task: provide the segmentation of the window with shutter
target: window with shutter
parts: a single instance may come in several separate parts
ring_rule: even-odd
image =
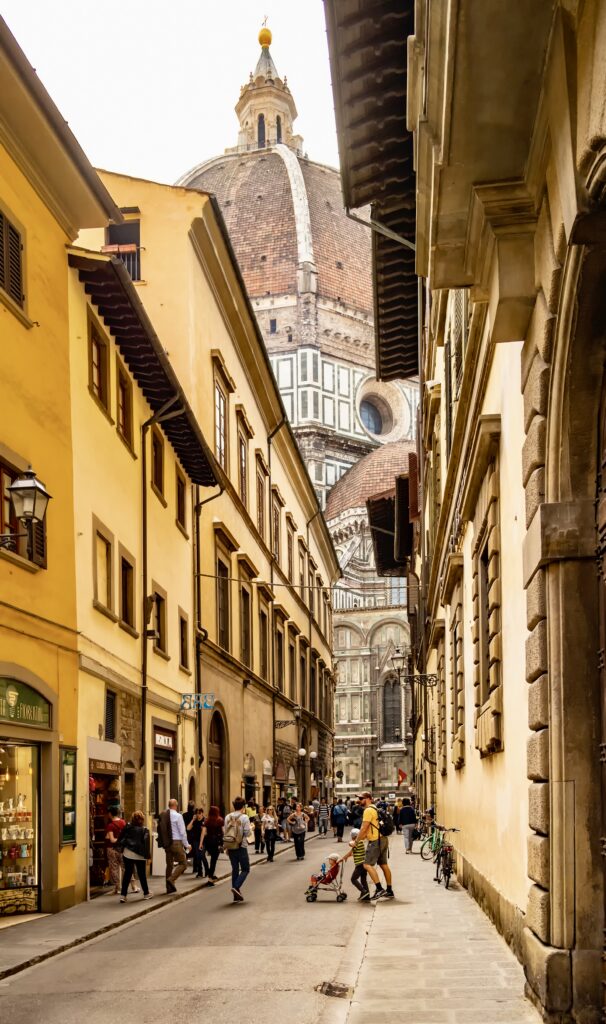
[[[24,303],[23,284],[23,250],[21,233],[9,220],[4,213],[0,212],[0,286],[16,304],[22,307]]]
[[[116,737],[116,694],[110,690],[106,690],[105,699],[105,728],[104,733],[106,741],[113,742]]]

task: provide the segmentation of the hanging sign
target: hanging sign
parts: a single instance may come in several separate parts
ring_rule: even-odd
[[[180,710],[213,710],[215,703],[215,697],[214,693],[185,693],[181,695],[181,701]]]
[[[154,732],[154,743],[155,747],[173,751],[175,744],[175,740],[174,733],[160,731],[156,729]]]

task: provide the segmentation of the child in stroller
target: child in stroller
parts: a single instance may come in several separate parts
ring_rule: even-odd
[[[338,854],[333,853],[329,855],[327,862],[321,865],[320,873],[311,876],[310,883],[305,893],[307,902],[316,902],[319,890],[335,893],[337,902],[342,902],[347,899],[347,894],[342,890],[343,874],[343,866],[342,861]]]

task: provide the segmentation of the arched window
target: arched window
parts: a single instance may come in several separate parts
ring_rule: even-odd
[[[383,737],[385,743],[396,743],[401,741],[401,689],[399,683],[394,680],[387,680],[384,685],[383,692],[383,718],[384,722]]]
[[[258,117],[258,148],[265,148],[266,141],[265,124],[265,119],[264,114],[260,113]]]
[[[282,124],[280,114],[276,118],[276,139],[277,143],[282,143]]]

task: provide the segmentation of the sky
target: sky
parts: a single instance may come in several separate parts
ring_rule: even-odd
[[[94,166],[169,183],[203,160],[218,155],[237,142],[238,123],[233,107],[261,52],[257,37],[265,15],[273,35],[271,53],[281,78],[286,76],[299,113],[294,129],[304,137],[304,150],[312,160],[338,167],[338,157],[323,6],[322,0],[104,0],[98,4],[79,0],[0,0],[0,13]]]

